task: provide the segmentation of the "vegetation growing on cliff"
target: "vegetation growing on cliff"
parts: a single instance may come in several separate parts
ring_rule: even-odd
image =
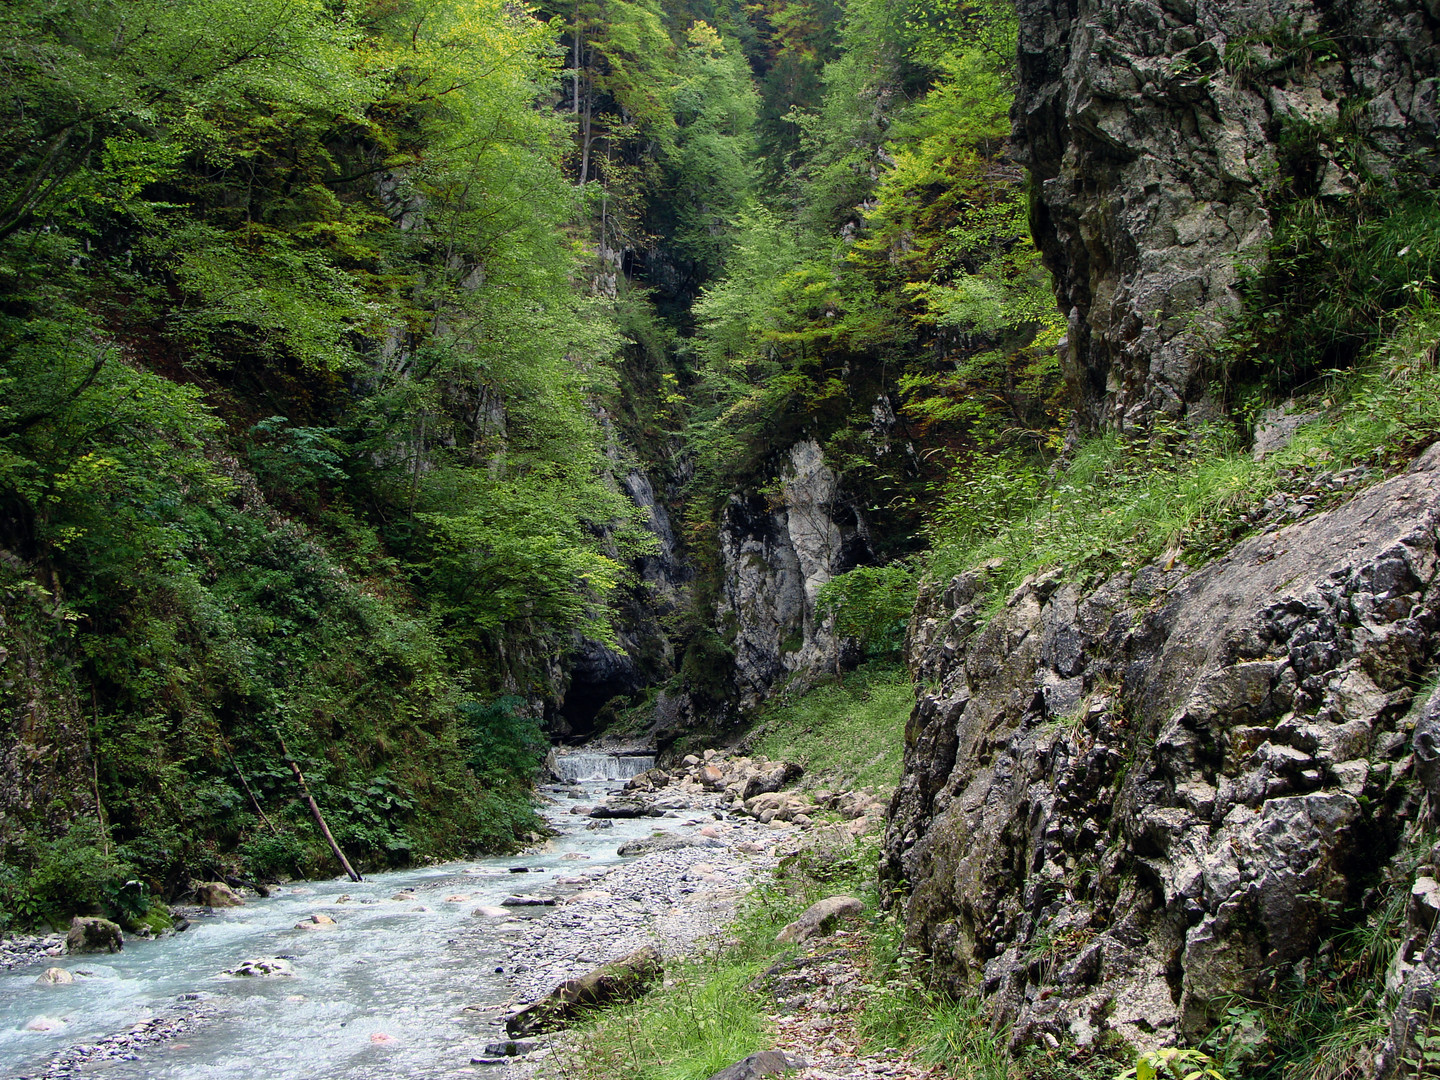
[[[1001,161],[1012,18],[1003,4],[972,15],[881,5],[593,4],[531,13],[490,0],[397,5],[130,0],[99,6],[10,5],[0,19],[0,484],[6,737],[18,756],[5,791],[6,910],[23,920],[101,903],[85,888],[45,884],[52,846],[67,836],[93,857],[95,885],[136,875],[162,894],[193,876],[321,872],[328,858],[295,798],[285,754],[295,756],[351,857],[375,866],[507,845],[531,827],[524,797],[537,705],[555,696],[555,663],[578,638],[618,647],[616,611],[639,594],[633,571],[653,542],[612,477],[628,453],[605,425],[608,409],[633,444],[655,452],[683,428],[698,467],[689,517],[700,555],[720,492],[748,481],[778,433],[820,427],[833,460],[865,480],[883,551],[909,550],[924,471],[899,442],[883,462],[865,434],[875,398],[905,378],[918,427],[979,447],[1002,417],[1054,409],[1039,269],[1023,227],[1021,177]],[[965,378],[1008,379],[1001,396],[972,409]],[[877,654],[894,652],[898,615],[867,634]]]
[[[7,753],[13,754],[0,855],[13,868],[4,907],[23,919],[98,903],[87,891],[47,878],[55,835],[84,835],[101,878],[139,876],[159,892],[183,886],[186,875],[321,872],[328,858],[296,800],[284,752],[295,754],[350,856],[372,866],[507,847],[530,829],[530,760],[490,751],[532,722],[524,708],[476,725],[499,694],[535,692],[544,670],[515,651],[546,652],[581,627],[603,640],[613,633],[608,598],[645,542],[631,504],[613,489],[590,399],[613,385],[614,322],[574,285],[577,260],[563,234],[579,203],[561,167],[564,122],[534,102],[555,76],[547,26],[500,2],[334,7],[276,2],[159,4],[129,0],[97,6],[9,5],[1,19],[0,182],[0,528]]]

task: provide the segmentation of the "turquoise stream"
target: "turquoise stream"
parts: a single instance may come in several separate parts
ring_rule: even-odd
[[[0,1076],[41,1076],[56,1054],[75,1044],[88,1044],[193,1003],[192,994],[216,1014],[167,1042],[137,1049],[134,1061],[95,1061],[81,1065],[73,1075],[163,1080],[368,1080],[375,1077],[438,1078],[486,1072],[487,1066],[470,1066],[470,1058],[503,1033],[491,1022],[510,994],[502,972],[506,938],[517,924],[472,914],[479,904],[494,905],[513,892],[545,892],[558,876],[575,875],[621,861],[615,851],[621,841],[680,824],[672,819],[618,820],[611,830],[586,831],[563,797],[551,817],[564,831],[544,852],[367,876],[361,885],[344,880],[292,883],[271,896],[194,921],[190,930],[157,941],[131,940],[114,956],[63,956],[50,962],[78,975],[72,986],[37,986],[44,963],[0,974]],[[290,957],[297,974],[292,978],[240,979],[220,974],[246,959]],[[309,932],[293,928],[315,912],[331,916],[339,925]],[[587,803],[603,796],[606,783],[584,784]],[[390,899],[407,886],[415,889],[415,901]],[[54,1025],[49,1031],[29,1030],[39,1017]],[[512,866],[531,867],[532,873],[509,873]]]

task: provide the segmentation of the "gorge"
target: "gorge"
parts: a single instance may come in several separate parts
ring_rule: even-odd
[[[968,1002],[1023,1070],[1106,1077],[1165,1047],[1202,1055],[1226,1076],[1377,1077],[1423,1073],[1440,958],[1436,864],[1440,343],[1440,11],[1428,0],[984,0],[976,4],[850,0],[320,3],[309,0],[124,0],[69,6],[22,0],[0,21],[0,929],[15,933],[101,914],[137,932],[164,932],[196,882],[300,882],[339,870],[316,817],[363,874],[413,875],[548,843],[534,783],[695,780],[707,747],[803,764],[812,845],[883,761],[890,803],[865,855],[864,881],[924,1002]],[[713,808],[751,829],[743,783]]]

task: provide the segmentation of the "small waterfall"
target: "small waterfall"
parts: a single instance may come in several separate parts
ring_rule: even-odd
[[[557,776],[568,781],[601,781],[629,779],[653,767],[655,762],[654,755],[622,754],[609,754],[589,752],[575,752],[554,755],[553,767]]]

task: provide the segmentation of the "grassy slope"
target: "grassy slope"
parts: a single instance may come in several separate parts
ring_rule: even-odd
[[[892,789],[899,779],[905,726],[913,701],[913,689],[907,673],[901,666],[872,663],[846,675],[843,683],[826,683],[792,699],[787,694],[766,705],[753,738],[753,750],[772,759],[794,761],[806,767],[805,787]]]

